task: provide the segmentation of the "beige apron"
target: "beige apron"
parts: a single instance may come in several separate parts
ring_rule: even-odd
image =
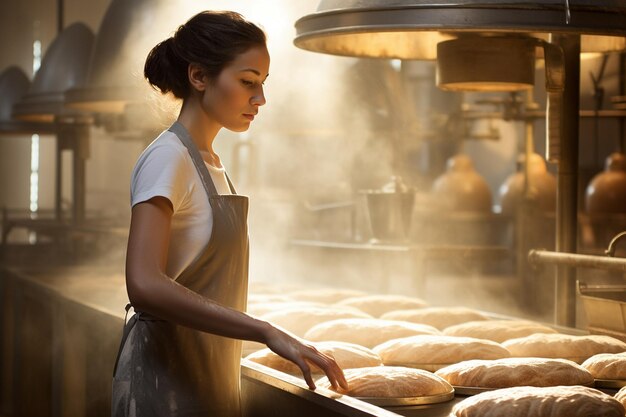
[[[112,415],[141,417],[172,416],[240,416],[240,371],[241,341],[205,333],[171,323],[137,312],[126,324],[114,372],[112,404]],[[213,229],[209,242],[194,261],[177,278],[178,283],[224,306],[245,311],[247,296],[248,257],[249,253],[247,223],[248,198],[237,194],[228,179],[233,195],[218,195],[207,168],[189,134],[181,124],[176,122],[170,128],[187,148],[203,183],[213,212]]]

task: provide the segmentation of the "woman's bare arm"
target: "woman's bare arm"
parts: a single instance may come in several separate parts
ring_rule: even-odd
[[[175,323],[202,331],[227,337],[256,341],[264,343],[278,354],[296,363],[301,369],[305,379],[310,388],[315,388],[307,361],[311,361],[324,370],[332,385],[348,388],[342,372],[333,359],[323,354],[305,342],[276,328],[267,322],[256,319],[244,313],[221,305],[190,290],[168,277],[165,273],[170,234],[172,207],[170,201],[162,197],[155,197],[145,202],[137,204],[133,207],[132,212],[126,263],[126,282],[129,299],[135,309]]]

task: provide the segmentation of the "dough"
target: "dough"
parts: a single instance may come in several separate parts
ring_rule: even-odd
[[[609,353],[601,353],[593,356],[583,362],[582,366],[588,370],[596,379],[611,379],[626,380],[626,354],[624,353],[613,354]]]
[[[626,406],[626,387],[623,387],[616,393],[614,398],[620,402],[625,408]]]
[[[344,374],[349,385],[349,390],[337,389],[339,393],[351,396],[358,397],[401,398],[431,396],[445,394],[452,391],[452,387],[443,379],[429,372],[413,368],[381,366],[346,370]],[[325,388],[331,388],[326,376],[317,381],[316,385]]]
[[[452,326],[444,329],[443,333],[447,335],[472,337],[491,340],[500,343],[510,339],[522,337],[537,333],[558,333],[554,329],[534,322],[519,320],[490,320],[486,321],[473,321]]]
[[[502,344],[511,352],[511,356],[520,357],[526,356],[531,357],[560,358],[569,359],[581,363],[592,356],[601,353],[617,353],[626,351],[626,343],[609,336],[593,335],[578,336],[561,334],[536,334],[526,337],[508,340]]]
[[[371,350],[359,345],[341,342],[321,342],[313,344],[319,351],[328,355],[332,356],[343,370],[355,368],[382,366],[382,362],[379,356]],[[270,350],[269,347],[246,356],[246,359],[289,374],[301,374],[301,370],[295,363],[283,358]],[[323,373],[321,369],[310,362],[312,373]]]
[[[494,360],[473,360],[461,362],[438,370],[436,373],[454,386],[489,388],[504,388],[518,386],[535,386],[539,387],[565,385],[591,385],[594,381],[593,376],[584,368],[574,362],[562,359],[528,358],[505,358]]]
[[[423,334],[437,334],[441,333],[435,327],[413,323],[378,319],[366,319],[354,318],[352,319],[344,319],[334,320],[318,324],[313,327],[305,334],[304,338],[313,341],[333,340],[353,343],[372,348],[386,341],[399,338]]]
[[[312,327],[317,324],[327,321],[344,318],[372,318],[367,314],[354,309],[335,307],[299,307],[284,309],[262,315],[261,319],[267,321],[301,337]]]
[[[407,321],[409,322],[427,324],[441,330],[454,325],[471,321],[489,320],[479,311],[463,307],[427,307],[422,309],[400,310],[393,311],[383,314],[381,317],[382,319]]]
[[[315,289],[301,290],[289,293],[286,295],[295,300],[302,301],[311,301],[326,304],[333,304],[345,299],[367,295],[365,292],[357,290],[341,288],[319,288]]]
[[[458,362],[473,359],[498,359],[511,356],[509,351],[499,344],[492,341],[474,338],[439,335],[418,335],[389,341],[377,346],[373,350],[379,354],[385,365],[404,365],[433,371]]]
[[[369,314],[374,317],[379,317],[385,313],[395,310],[412,309],[420,308],[428,305],[425,301],[418,298],[410,297],[402,295],[394,295],[389,294],[385,295],[370,295],[348,298],[336,303],[337,306],[347,306],[354,307]]]
[[[592,388],[577,386],[533,387],[524,386],[496,390],[482,393],[468,398],[455,405],[450,416],[459,417],[623,417],[625,412],[624,408],[620,402],[610,396]]]
[[[324,304],[312,302],[298,301],[278,301],[274,302],[268,302],[248,303],[247,313],[256,317],[260,317],[267,314],[285,309],[294,308],[299,308],[315,306],[320,307],[324,307]]]

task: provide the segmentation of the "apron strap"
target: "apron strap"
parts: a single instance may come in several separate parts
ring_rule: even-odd
[[[196,146],[187,130],[180,122],[176,121],[168,130],[174,133],[187,149],[199,175],[202,183],[208,196],[218,195],[216,189],[209,172]]]
[[[237,193],[234,186],[231,181],[227,173],[225,173],[226,178],[230,188],[232,194],[236,195]]]
[[[136,323],[137,321],[136,315],[133,316],[128,323],[126,322],[128,313],[130,308],[132,307],[129,302],[125,307],[125,314],[124,321],[123,334],[113,370],[113,375],[115,376],[122,351],[127,339],[130,332]]]

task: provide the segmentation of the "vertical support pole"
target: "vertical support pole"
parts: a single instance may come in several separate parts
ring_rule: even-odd
[[[90,154],[90,145],[89,124],[82,120],[76,120],[71,127],[73,131],[73,204],[73,219],[75,224],[79,224],[84,222],[86,218],[86,162]]]
[[[577,253],[577,223],[578,157],[579,119],[580,35],[572,35],[554,34],[551,41],[562,48],[564,54],[565,72],[565,86],[562,99],[563,113],[561,131],[561,144],[558,165],[558,173],[556,231],[556,250],[560,252]],[[575,285],[576,271],[573,267],[558,266],[556,279],[555,322],[559,325],[575,327],[576,323],[576,296]]]
[[[57,33],[59,34],[63,31],[64,27],[64,1],[62,0],[57,0]]]
[[[57,133],[56,140],[56,156],[55,179],[55,217],[57,221],[61,221],[63,216],[62,209],[62,183],[63,171],[62,167],[63,163],[62,152],[63,148],[62,137]]]
[[[72,210],[72,223],[79,224],[85,220],[86,192],[86,161],[89,157],[90,151],[90,146],[89,142],[90,136],[89,132],[90,120],[83,120],[79,118],[58,120],[58,131],[57,138],[60,150],[68,150],[72,152],[72,201],[73,205]],[[60,183],[57,188],[60,190]]]
[[[626,95],[626,52],[621,52],[619,55],[619,95]],[[617,148],[621,154],[626,150],[626,145],[624,142],[626,139],[626,119],[620,116],[619,123],[619,138],[617,144]]]

